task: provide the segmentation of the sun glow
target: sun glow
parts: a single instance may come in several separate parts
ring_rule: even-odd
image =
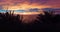
[[[49,8],[51,6],[46,6],[33,4],[29,5],[30,4],[19,4],[21,5],[9,6],[11,5],[6,6],[2,6],[5,8],[2,9],[7,10],[8,7],[8,10],[12,10],[10,11],[16,10],[20,10],[29,11],[30,8],[33,8],[31,9],[36,8],[40,9],[48,7]],[[39,10],[39,12],[20,12],[22,13],[18,12],[14,12],[14,14],[26,15],[36,14],[40,14],[43,13],[44,15],[43,11]]]
[[[31,15],[42,14],[44,15],[44,12],[26,12],[22,13],[18,12],[14,12],[14,14],[25,15]]]
[[[19,9],[26,10],[32,8],[41,8],[39,9],[44,8],[49,8],[51,6],[46,6],[34,4],[28,5],[30,4],[22,4],[18,5],[14,5],[16,6],[12,5],[14,6],[8,5],[3,6],[3,9],[6,10],[7,10],[8,7],[8,10],[21,10]]]

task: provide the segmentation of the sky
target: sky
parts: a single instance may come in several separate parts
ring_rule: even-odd
[[[60,8],[60,0],[0,0],[0,6],[1,8],[0,9],[3,9],[5,6],[9,6],[10,7],[10,6],[16,7],[16,6],[24,6],[25,5],[25,6],[31,6],[32,7],[34,6],[34,7],[41,7],[41,6],[45,6],[45,7]],[[1,6],[3,6],[1,7]],[[3,7],[3,8],[2,7]]]
[[[60,8],[60,0],[0,0],[0,10],[8,10],[6,9],[11,10],[26,10],[32,8],[40,8],[38,9],[45,8]],[[8,7],[8,8],[7,9],[7,7]]]

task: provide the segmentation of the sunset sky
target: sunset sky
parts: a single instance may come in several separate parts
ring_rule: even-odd
[[[9,4],[9,8],[11,6],[17,7],[15,6],[25,6],[23,5],[28,6],[32,6],[36,7],[41,6],[39,7],[43,6],[47,7],[46,6],[54,8],[60,8],[60,0],[0,0],[0,9],[3,9],[4,6],[8,6]]]
[[[0,10],[7,10],[7,6],[8,8],[8,10],[27,10],[31,8],[40,8],[38,9],[45,8],[60,8],[60,0],[0,0]]]

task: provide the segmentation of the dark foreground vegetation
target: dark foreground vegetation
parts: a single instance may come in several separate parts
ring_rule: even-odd
[[[10,14],[7,12],[5,13],[0,13],[0,29],[3,30],[10,31],[8,30],[13,31],[14,31],[18,30],[23,32],[27,31],[26,32],[34,31],[32,32],[38,31],[36,32],[40,31],[44,31],[43,30],[47,31],[51,31],[60,30],[60,15],[54,15],[47,13],[49,12],[45,12],[44,11],[45,15],[39,14],[41,15],[37,15],[40,17],[36,17],[40,20],[35,20],[34,23],[27,24],[23,24],[21,20],[20,21],[20,16],[18,15],[15,16],[14,14]]]

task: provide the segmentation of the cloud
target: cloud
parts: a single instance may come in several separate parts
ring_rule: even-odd
[[[29,6],[31,5],[32,6],[38,7],[38,6],[42,7],[40,6],[49,6],[53,8],[60,8],[60,0],[0,0],[0,6],[5,6],[9,5],[10,6],[14,6],[25,5],[25,4]]]

